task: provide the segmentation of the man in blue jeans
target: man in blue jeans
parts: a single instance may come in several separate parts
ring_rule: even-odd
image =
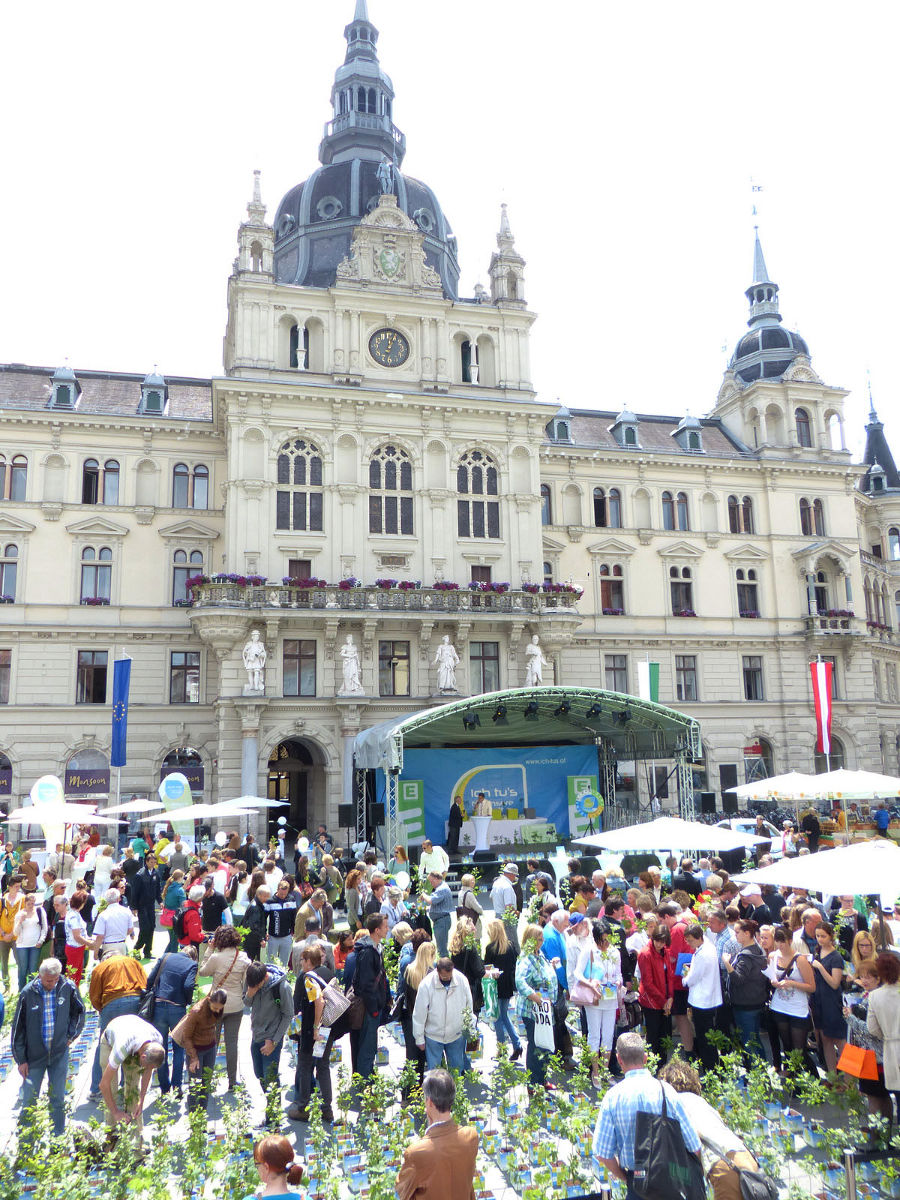
[[[366,919],[367,934],[357,940],[354,947],[356,958],[353,982],[354,993],[362,999],[365,1007],[362,1026],[359,1032],[356,1073],[366,1079],[374,1072],[377,1047],[377,1035],[379,1026],[387,1021],[391,998],[390,987],[383,964],[381,944],[388,931],[388,917],[379,913],[369,915]]]
[[[246,970],[243,997],[251,1012],[251,1057],[254,1073],[265,1091],[273,1081],[277,1084],[279,1063],[283,1040],[294,1014],[293,995],[284,970],[273,964],[254,962]]]
[[[99,1015],[99,1034],[103,1033],[110,1021],[121,1015],[137,1015],[140,1005],[142,992],[147,985],[146,973],[140,963],[128,954],[114,954],[105,958],[95,966],[90,977],[89,996],[92,1005]],[[100,1086],[101,1075],[100,1056],[100,1042],[99,1039],[91,1072],[90,1099],[97,1101],[101,1099]]]
[[[439,1067],[446,1056],[448,1070],[456,1070],[462,1073],[467,1069],[466,1056],[466,1036],[463,1025],[465,1009],[472,1010],[472,997],[469,982],[461,972],[455,969],[451,958],[443,957],[437,960],[436,969],[424,978],[418,989],[412,1019],[413,1034],[416,1044],[426,1053],[426,1066],[429,1071]]]
[[[169,1035],[186,1013],[188,1005],[192,1002],[197,973],[197,946],[187,945],[179,948],[179,952],[168,952],[157,961],[148,979],[148,987],[152,989],[156,997],[154,1011],[151,1022],[159,1032],[167,1057],[156,1072],[161,1093],[166,1095],[172,1087],[180,1100],[183,1080],[184,1048],[173,1040],[171,1078],[168,1059],[168,1043]]]
[[[448,943],[452,915],[455,911],[456,905],[450,888],[439,872],[431,871],[428,875],[428,880],[433,889],[430,895],[425,896],[434,933],[434,938],[438,954],[441,958],[448,954]]]
[[[69,1046],[80,1034],[84,1026],[85,1010],[77,990],[69,980],[62,978],[62,966],[59,960],[51,957],[39,965],[37,978],[31,981],[20,993],[12,1025],[11,1049],[23,1080],[21,1120],[25,1121],[39,1095],[45,1073],[48,1079],[49,1100],[54,1136],[62,1136],[65,1124],[65,1091]]]

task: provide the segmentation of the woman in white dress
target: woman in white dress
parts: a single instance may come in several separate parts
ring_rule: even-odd
[[[593,922],[592,935],[582,950],[575,972],[576,981],[586,984],[597,996],[597,1004],[584,1007],[587,1023],[587,1039],[595,1057],[592,1073],[592,1083],[596,1086],[600,1084],[599,1066],[601,1056],[608,1060],[612,1047],[615,1029],[616,1014],[623,989],[620,953],[610,940],[611,927],[604,918]]]
[[[110,886],[111,873],[114,867],[113,847],[109,845],[97,847],[97,852],[94,861],[94,880],[92,888],[94,899],[99,903]]]

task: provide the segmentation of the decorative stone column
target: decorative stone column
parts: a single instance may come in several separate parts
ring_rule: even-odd
[[[233,702],[241,722],[242,738],[241,765],[241,795],[258,796],[258,741],[260,718],[269,701],[263,697],[234,697]]]

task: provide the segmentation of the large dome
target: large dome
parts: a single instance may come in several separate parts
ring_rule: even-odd
[[[763,326],[752,329],[741,338],[728,365],[743,381],[749,383],[756,380],[780,378],[799,354],[809,357],[809,350],[806,342],[800,335],[778,326]]]
[[[334,285],[338,264],[349,255],[354,228],[377,204],[381,189],[376,174],[378,161],[366,158],[354,158],[320,167],[307,180],[291,189],[280,202],[275,221],[275,275],[279,283],[320,287]],[[422,230],[427,264],[440,274],[445,295],[453,300],[457,297],[459,273],[455,237],[435,195],[427,185],[394,169],[394,179],[398,205]]]
[[[400,172],[405,152],[405,137],[393,122],[394,91],[390,78],[381,68],[377,54],[378,31],[370,21],[366,0],[356,0],[355,16],[343,32],[348,44],[345,61],[337,70],[332,91],[333,119],[327,124],[319,150],[320,167],[307,180],[290,190],[279,205],[275,221],[275,276],[283,284],[328,287],[335,283],[338,264],[349,255],[354,229],[377,205],[382,189],[376,173],[383,162],[392,164],[392,189],[397,195],[398,206],[423,232],[426,263],[440,275],[445,296],[457,299],[459,272],[454,235],[433,192],[425,184]]]

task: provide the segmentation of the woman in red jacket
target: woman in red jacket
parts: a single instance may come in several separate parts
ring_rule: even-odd
[[[640,975],[640,983],[638,996],[645,1022],[648,1046],[654,1054],[664,1059],[663,1038],[671,1037],[671,1012],[674,994],[674,974],[668,959],[669,931],[661,925],[652,933],[650,942],[638,953],[637,965]]]

